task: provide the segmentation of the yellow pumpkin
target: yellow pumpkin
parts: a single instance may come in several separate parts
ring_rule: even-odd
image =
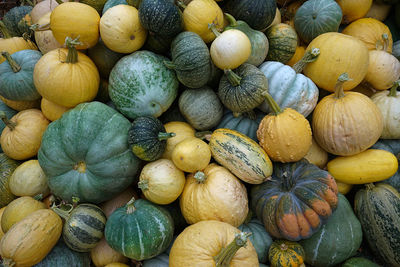
[[[100,33],[102,40],[107,47],[115,52],[124,53],[131,53],[141,48],[146,40],[147,35],[147,31],[140,23],[138,10],[134,7],[127,5],[117,5],[107,10],[100,20]]]
[[[372,4],[373,0],[336,0],[337,4],[338,3],[342,10],[343,17],[342,19],[342,23],[347,24],[353,21],[363,17],[367,14]]]
[[[368,12],[365,16],[367,18],[372,18],[382,21],[386,20],[389,14],[391,9],[391,5],[384,4],[380,4],[374,1],[372,4],[372,5]]]
[[[182,192],[186,181],[184,172],[179,169],[175,166],[171,160],[165,159],[160,159],[155,161],[148,163],[144,166],[141,172],[139,179],[138,186],[142,191],[145,197],[150,201],[154,203],[163,205],[165,204],[169,204],[176,200]]]
[[[18,101],[10,100],[5,98],[0,95],[0,100],[4,102],[7,106],[13,109],[18,111],[22,111],[27,109],[40,108],[40,103],[41,99],[36,100],[32,101]]]
[[[42,194],[43,197],[47,196],[50,192],[49,188],[47,184],[47,178],[40,166],[38,160],[27,160],[17,167],[9,179],[9,186],[10,190],[14,195],[19,196],[29,196],[33,197],[37,195]]]
[[[4,113],[0,114],[0,117],[4,122],[6,126],[1,135],[1,147],[6,155],[13,159],[20,160],[24,160],[32,157],[36,155],[40,147],[42,136],[47,127],[50,122],[46,119],[40,110],[36,109],[28,109],[19,112],[9,120],[6,117]]]
[[[180,200],[181,212],[188,224],[193,224],[200,221],[215,220],[225,222],[237,227],[243,223],[249,211],[247,193],[246,189],[239,179],[235,176],[227,169],[214,163],[210,163],[203,171],[189,174],[186,181]]]
[[[99,38],[99,27],[100,17],[98,12],[92,6],[77,2],[66,2],[57,6],[52,12],[50,18],[50,27],[56,40],[61,44],[64,44],[66,38],[70,37],[74,39],[79,37],[81,44],[77,45],[76,49],[86,49],[95,46]]]
[[[305,156],[303,157],[306,159],[311,163],[317,165],[319,168],[324,169],[328,161],[328,153],[320,147],[313,137],[312,138],[312,144],[309,150]]]
[[[373,145],[379,138],[383,129],[382,115],[380,111],[370,98],[360,93],[354,92],[343,92],[343,85],[349,78],[346,74],[342,74],[338,79],[335,93],[325,97],[319,102],[314,110],[312,120],[312,126],[314,138],[322,148],[328,152],[336,155],[347,156],[358,154]]]
[[[184,29],[187,31],[195,32],[202,38],[204,42],[208,43],[214,40],[216,36],[209,27],[209,24],[214,24],[218,31],[222,31],[224,27],[224,17],[223,12],[217,3],[213,0],[192,0],[187,6],[183,5],[182,7],[184,7],[183,16]]]
[[[365,44],[357,38],[340,33],[330,32],[317,36],[308,46],[306,51],[316,48],[320,49],[320,54],[316,60],[310,63],[308,63],[304,69],[304,74],[311,79],[318,86],[332,93],[335,89],[337,77],[343,73],[346,72],[352,80],[345,83],[343,90],[350,90],[357,86],[364,78],[368,70],[369,58],[368,50]]]
[[[109,246],[104,237],[103,237],[97,245],[90,252],[91,258],[93,262],[96,267],[102,267],[115,262],[126,263],[128,262],[128,258],[127,258],[120,253],[114,250]]]
[[[67,42],[68,49],[64,48],[55,49],[42,56],[36,64],[34,70],[34,83],[36,88],[41,95],[48,100],[64,107],[73,107],[83,102],[87,102],[93,100],[97,94],[100,81],[100,77],[97,68],[91,59],[83,53],[76,51],[75,47],[79,42],[75,39],[74,41],[67,37]],[[64,3],[58,7],[63,5],[68,3]]]
[[[261,120],[257,132],[257,137],[260,144],[267,153],[271,160],[285,163],[298,161],[304,157],[310,149],[312,142],[312,136],[310,124],[305,117],[294,109],[288,108],[281,110],[280,108],[267,92],[266,97],[270,107],[272,108],[273,112],[267,115]]]
[[[3,237],[0,242],[0,254],[3,259],[3,264],[6,266],[13,266],[17,267],[28,266],[32,266],[42,261],[55,245],[61,236],[62,228],[62,220],[56,213],[48,209],[41,209],[32,213],[16,224]]]
[[[50,29],[48,30],[41,30],[35,31],[35,40],[38,47],[42,54],[45,54],[50,51],[54,49],[62,47],[62,43],[61,45],[55,38],[52,31]],[[50,18],[51,12],[48,12],[48,13],[44,15],[39,19],[37,23],[40,25],[44,25],[50,23]]]
[[[1,219],[3,214],[6,207],[7,206],[0,208],[0,223],[1,221]],[[5,233],[3,231],[1,227],[1,223],[0,225],[0,240],[1,240]]]
[[[285,64],[291,66],[293,67],[297,62],[301,60],[305,53],[305,47],[303,46],[297,46],[296,49],[295,53],[291,59]]]
[[[387,179],[394,175],[398,169],[398,160],[394,154],[384,150],[376,149],[368,149],[358,154],[344,157],[338,157],[328,162],[327,169],[337,181],[349,184],[363,184],[377,182]]]
[[[385,24],[380,21],[373,18],[362,18],[353,22],[343,29],[342,33],[348,35],[355,37],[363,41],[369,50],[381,50],[387,47],[387,51],[390,53],[392,52],[393,42],[392,35],[389,28]],[[382,38],[385,33],[388,38]]]
[[[63,114],[64,113],[70,109],[71,108],[69,108],[59,105],[44,98],[42,98],[41,103],[41,109],[43,114],[48,120],[53,121],[54,121],[60,118]]]
[[[186,228],[177,237],[172,246],[169,257],[169,266],[174,267],[203,266],[219,266],[242,267],[252,267],[259,266],[257,253],[251,242],[247,238],[248,234],[240,232],[240,230],[227,223],[209,220],[211,221],[201,221]]]
[[[130,187],[127,188],[127,189],[108,201],[104,202],[99,206],[104,212],[107,218],[113,213],[113,211],[120,207],[124,206],[127,202],[133,198],[138,199],[138,196],[134,190]]]
[[[202,169],[206,168],[209,163],[211,159],[211,152],[209,147],[207,143],[198,138],[194,137],[190,137],[185,139],[176,145],[172,153],[172,160],[176,167],[183,171],[188,172],[195,172]]]
[[[176,121],[172,121],[165,124],[164,125],[166,132],[171,132],[175,133],[175,136],[167,139],[167,142],[165,150],[162,156],[162,158],[169,159],[173,158],[172,157],[172,152],[176,145],[180,142],[189,137],[194,137],[195,135],[196,130],[189,124],[185,122]]]
[[[284,240],[275,240],[271,245],[268,252],[269,260],[271,264],[271,267],[297,267],[304,266],[305,252],[302,246],[298,243],[290,241]]]
[[[33,212],[37,210],[46,208],[44,203],[37,200],[33,198],[28,196],[24,196],[16,199],[9,203],[3,213],[1,220],[1,227],[4,233],[5,233],[16,223],[20,221],[27,216]]]

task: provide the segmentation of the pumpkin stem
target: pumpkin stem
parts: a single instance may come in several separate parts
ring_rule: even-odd
[[[43,24],[42,25],[38,24],[34,24],[29,27],[31,30],[36,31],[45,31],[50,30],[50,21],[49,23]]]
[[[12,38],[12,37],[9,31],[3,22],[4,21],[0,21],[0,31],[5,39],[7,39]]]
[[[133,196],[126,205],[126,213],[128,214],[132,214],[136,209],[134,205],[135,199]]]
[[[288,249],[288,245],[284,243],[283,242],[280,246],[280,248],[282,251],[286,251]]]
[[[311,50],[307,50],[303,57],[301,58],[302,59],[295,64],[294,64],[292,68],[297,72],[295,73],[301,73],[307,64],[315,61],[318,57],[320,53],[320,50],[317,48],[312,48]]]
[[[337,82],[335,86],[335,89],[334,94],[335,98],[339,99],[345,96],[343,88],[343,84],[347,81],[348,81],[352,80],[349,78],[347,73],[342,73],[337,80]]]
[[[4,123],[7,127],[9,127],[11,131],[15,129],[17,125],[16,123],[9,120],[6,115],[4,111],[0,111],[0,118]]]
[[[232,86],[239,86],[242,78],[230,69],[225,69],[224,72],[227,77],[228,81],[230,82]]]
[[[211,137],[212,132],[210,131],[200,131],[202,132],[197,132],[195,133],[195,137],[200,139],[204,139],[209,140],[207,139],[210,135]]]
[[[395,81],[392,87],[389,92],[388,96],[391,97],[396,97],[397,95],[397,89],[400,85],[400,80],[396,81]]]
[[[216,267],[229,267],[232,260],[237,251],[242,247],[246,247],[248,237],[253,233],[247,232],[241,232],[237,234],[235,234],[234,240],[226,247],[221,249],[221,250],[218,255],[215,256],[214,259]]]
[[[229,22],[229,26],[233,27],[237,27],[237,22],[235,18],[230,14],[228,13],[224,13],[225,17],[228,21]]]
[[[149,184],[148,180],[142,180],[138,182],[138,187],[143,191],[148,190]]]
[[[165,61],[167,60],[163,61],[164,65],[169,69],[175,69],[176,65],[177,64],[175,64],[171,61]]]
[[[2,264],[3,265],[6,267],[14,267],[16,264],[12,259],[4,258],[3,257]]]
[[[176,1],[177,6],[183,9],[184,9],[188,6],[187,5],[183,3],[185,2],[180,1]]]
[[[77,38],[73,39],[70,37],[66,37],[65,41],[65,45],[68,49],[68,52],[67,57],[65,63],[77,63],[78,61],[78,54],[76,49],[76,45],[79,45],[83,43],[79,42],[79,35]]]
[[[54,203],[53,204],[50,209],[54,211],[56,213],[62,218],[66,220],[68,220],[69,217],[71,213],[74,208],[75,207],[71,204],[62,204],[58,206]]]
[[[273,111],[273,115],[277,115],[283,112],[279,106],[272,97],[266,90],[263,94],[263,95],[266,99],[269,105]]]
[[[216,37],[218,37],[220,34],[221,36],[221,34],[216,27],[215,23],[210,23],[212,24],[208,24],[208,28],[213,32]]]
[[[367,189],[367,190],[371,190],[376,186],[372,183],[367,183],[369,184],[365,184],[365,185]]]
[[[14,73],[16,73],[20,71],[21,70],[21,66],[13,59],[9,53],[10,52],[4,51],[0,53],[2,54],[1,55],[5,58],[6,58],[6,59]]]
[[[164,132],[159,132],[158,137],[158,138],[160,141],[170,139],[168,138],[175,137],[176,135],[176,134],[172,132],[168,133]]]
[[[207,177],[204,172],[198,171],[194,174],[194,177],[198,183],[204,183],[206,181]]]

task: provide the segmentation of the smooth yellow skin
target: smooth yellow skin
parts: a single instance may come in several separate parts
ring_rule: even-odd
[[[171,132],[175,133],[175,136],[167,139],[167,143],[166,148],[162,156],[162,158],[168,159],[172,159],[172,152],[176,145],[180,142],[189,137],[194,137],[195,135],[196,130],[189,124],[185,122],[176,121],[172,121],[165,124],[164,125],[166,132]]]
[[[343,182],[336,181],[336,182],[338,189],[339,193],[343,194],[344,195],[348,193],[353,187],[353,185],[351,184],[341,183]]]
[[[378,182],[386,179],[394,175],[398,169],[398,161],[395,155],[385,150],[373,149],[369,149],[353,156],[342,157],[338,157],[328,162],[327,166],[327,170],[337,181],[348,184],[362,184]]]
[[[323,169],[326,165],[328,161],[328,153],[322,148],[321,148],[315,140],[316,139],[312,138],[312,144],[309,150],[305,156],[303,157],[306,159],[311,163],[316,165],[320,168]]]
[[[42,112],[47,119],[51,121],[54,121],[60,118],[64,113],[70,109],[71,108],[69,108],[59,105],[44,98],[42,98],[41,103],[41,108]]]
[[[109,246],[104,237],[103,237],[97,245],[90,252],[91,258],[93,262],[96,267],[102,267],[107,265],[107,264],[119,262],[120,263],[126,263],[128,262],[128,258],[127,258],[118,252],[114,250]]]
[[[41,100],[40,99],[32,101],[18,101],[10,100],[5,98],[0,95],[0,100],[2,101],[8,106],[13,109],[18,111],[22,111],[28,109],[36,108],[40,108],[40,104]]]
[[[206,143],[200,139],[195,137],[190,137],[192,138],[187,138],[181,142],[176,145],[172,153],[172,160],[176,167],[183,171],[188,172],[195,172],[202,169],[206,168],[209,163],[211,159],[211,152],[209,147],[207,143]]]
[[[34,50],[38,50],[36,46],[33,42],[27,41],[26,41],[21,37],[13,37],[8,39],[2,38],[0,38],[0,51],[4,51],[8,52],[12,54],[18,51],[29,49]],[[4,62],[6,60],[4,56],[0,56],[0,64]]]
[[[113,263],[108,264],[104,267],[129,267],[129,265],[123,263],[115,262]]]
[[[365,16],[369,10],[373,2],[373,0],[337,0],[336,2],[338,3],[342,10],[343,16],[342,23],[347,24],[357,19],[361,18]]]

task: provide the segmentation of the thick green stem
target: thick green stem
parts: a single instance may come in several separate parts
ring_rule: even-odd
[[[312,48],[311,50],[307,50],[301,60],[294,64],[293,68],[296,72],[297,73],[301,73],[307,64],[315,61],[318,57],[320,53],[320,50],[317,48]]]
[[[241,247],[245,247],[247,243],[247,239],[252,234],[248,232],[242,232],[240,233],[235,235],[235,239],[226,247],[221,249],[221,250],[218,255],[214,256],[215,266],[218,267],[229,267],[232,260],[236,253]]]
[[[1,20],[0,22],[0,31],[5,39],[7,39],[12,38],[12,37],[4,23]]]
[[[7,127],[9,127],[11,131],[15,129],[17,125],[16,123],[9,120],[6,115],[4,111],[0,111],[0,118],[4,123]]]
[[[158,138],[160,141],[170,139],[168,138],[175,137],[176,135],[176,134],[172,132],[167,132],[169,133],[163,132],[159,132],[158,137]]]
[[[268,104],[272,110],[273,115],[277,115],[283,112],[279,106],[272,97],[266,90],[263,94],[263,95],[266,99],[268,103]]]
[[[225,17],[229,23],[229,26],[234,27],[238,26],[237,25],[237,21],[236,20],[233,16],[228,13],[224,13]]]
[[[348,77],[348,75],[347,73],[343,73],[338,77],[337,82],[335,86],[335,89],[334,94],[335,98],[339,99],[345,96],[344,92],[343,87],[344,82],[352,80]]]
[[[20,71],[21,70],[21,66],[13,59],[9,53],[10,52],[4,51],[0,53],[2,54],[1,55],[5,58],[6,58],[6,60],[10,66],[14,73],[16,73]]]
[[[52,210],[58,214],[61,217],[66,220],[69,218],[71,213],[74,208],[75,207],[71,204],[63,204],[58,207],[59,206],[52,206],[51,209]]]
[[[194,177],[198,183],[203,183],[205,182],[207,178],[204,172],[198,171],[194,174]]]
[[[143,191],[148,190],[149,185],[149,181],[147,180],[142,180],[138,182],[138,187]]]
[[[184,5],[184,2],[180,1],[176,1],[177,6],[183,9],[185,9],[187,7],[185,3]]]
[[[176,65],[177,64],[175,64],[171,61],[163,61],[164,65],[169,69],[175,69]]]
[[[242,78],[230,69],[225,69],[224,72],[227,77],[228,81],[230,82],[232,86],[236,86],[235,87],[240,85],[241,81]]]
[[[126,207],[126,213],[128,214],[132,214],[136,209],[134,205],[135,199],[133,196],[130,201],[127,203],[125,207]]]
[[[215,24],[213,23],[209,24],[208,23],[208,28],[213,32],[216,37],[217,37],[222,34],[218,31],[218,30]]]
[[[68,52],[67,57],[65,62],[68,63],[77,63],[78,61],[78,54],[76,48],[76,46],[81,44],[79,41],[79,35],[77,38],[73,39],[69,37],[67,37],[65,41],[65,45],[68,49]]]
[[[400,80],[399,80],[395,82],[394,83],[392,87],[389,92],[388,96],[391,97],[396,97],[397,95],[397,89],[400,85]]]

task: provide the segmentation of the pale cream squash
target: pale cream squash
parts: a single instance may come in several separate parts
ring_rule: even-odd
[[[54,49],[62,47],[62,43],[61,45],[55,38],[52,31],[50,29],[46,30],[41,30],[35,31],[35,40],[40,51],[44,54]],[[51,12],[48,12],[48,13],[44,15],[39,19],[37,23],[40,25],[44,25],[49,23],[50,22],[50,18]]]
[[[44,0],[34,6],[30,14],[32,21],[33,24],[38,23],[40,24],[40,19],[44,16],[49,13],[53,10],[59,5],[56,0]]]

